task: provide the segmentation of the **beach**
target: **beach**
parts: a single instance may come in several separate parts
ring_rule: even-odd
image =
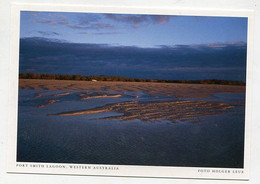
[[[143,165],[206,167],[228,167],[239,168],[243,167],[244,124],[245,114],[245,86],[227,85],[162,83],[142,82],[77,81],[60,80],[19,79],[18,136],[17,161],[27,162],[70,163],[90,164]]]
[[[139,82],[119,82],[99,81],[95,82],[89,81],[81,81],[59,80],[51,80],[29,79],[19,79],[19,88],[22,89],[47,90],[94,90],[98,91],[102,90],[104,91],[108,91],[127,92],[125,91],[137,92],[142,91],[155,97],[159,95],[162,95],[170,97],[174,97],[178,99],[187,98],[204,98],[209,97],[214,94],[223,93],[245,93],[245,86],[225,85],[201,84],[188,84],[166,83]]]

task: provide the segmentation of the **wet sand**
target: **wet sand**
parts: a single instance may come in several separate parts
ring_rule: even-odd
[[[209,115],[216,115],[224,113],[231,112],[234,107],[240,107],[237,105],[232,105],[227,103],[223,103],[214,101],[181,101],[163,102],[159,102],[141,103],[137,101],[131,102],[126,102],[108,105],[98,108],[80,111],[65,112],[57,114],[50,114],[57,116],[71,116],[87,114],[94,114],[104,112],[114,112],[123,113],[123,115],[101,118],[103,119],[124,120],[122,121],[129,120],[139,119],[144,122],[161,120],[161,119],[170,121],[174,123],[177,123],[185,121],[190,121],[199,122],[201,117]]]
[[[93,164],[166,166],[238,168],[243,168],[244,158],[245,92],[245,86],[185,84],[123,82],[96,82],[74,81],[36,80],[24,80],[20,80],[19,101],[17,161],[22,162],[66,163]],[[86,100],[80,98],[92,97]],[[42,108],[37,108],[38,104]]]
[[[44,104],[36,106],[36,107],[40,108],[44,107],[48,105],[51,105],[55,103],[60,101],[61,100],[49,99],[51,100],[46,100]]]
[[[118,98],[122,96],[123,95],[117,94],[113,95],[103,94],[101,95],[96,95],[84,97],[81,98],[81,100],[95,99],[102,98]]]
[[[66,96],[72,94],[70,92],[66,92],[64,93],[60,93],[51,95],[55,97],[56,96]]]
[[[111,112],[121,113],[122,115],[103,118],[104,119],[111,119],[124,121],[138,119],[144,122],[150,121],[167,120],[176,123],[188,121],[199,122],[201,117],[211,115],[215,115],[232,112],[233,109],[237,107],[244,107],[244,103],[232,103],[216,101],[210,101],[206,99],[209,98],[213,95],[219,93],[245,93],[245,87],[241,86],[198,84],[186,84],[148,83],[126,82],[101,82],[69,81],[47,80],[35,80],[21,79],[19,86],[22,89],[29,89],[62,90],[66,92],[51,95],[55,97],[70,95],[71,93],[65,90],[75,90],[86,91],[78,94],[79,100],[84,100],[104,98],[119,98],[123,96],[119,92],[124,93],[131,91],[134,92],[142,92],[149,95],[153,98],[158,96],[171,97],[166,101],[151,101],[143,103],[134,98],[130,101],[110,104],[91,109],[67,112],[61,112],[57,114],[48,114],[54,116],[73,116]],[[50,99],[38,107],[44,107],[55,103],[60,100]],[[117,94],[107,94],[108,91],[118,92]],[[40,98],[41,94],[39,93],[35,97]],[[94,90],[97,92],[90,92],[90,90]]]
[[[96,82],[86,81],[80,81],[58,80],[51,80],[29,79],[19,79],[19,88],[24,89],[49,90],[95,90],[124,92],[128,91],[137,92],[143,92],[154,97],[160,96],[173,97],[177,99],[192,98],[197,98],[201,99],[210,97],[212,95],[220,93],[245,93],[245,86],[222,85],[202,84],[186,84],[164,83],[160,83],[138,82],[106,82],[100,81]]]

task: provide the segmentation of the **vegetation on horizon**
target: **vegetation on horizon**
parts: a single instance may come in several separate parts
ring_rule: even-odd
[[[241,81],[223,80],[214,79],[200,80],[178,80],[158,79],[150,79],[130,78],[118,76],[110,76],[100,75],[96,76],[90,75],[92,76],[79,75],[59,74],[49,74],[41,73],[43,74],[35,73],[22,73],[18,75],[20,79],[37,79],[58,80],[66,80],[87,81],[94,81],[92,80],[99,81],[110,81],[131,82],[146,82],[167,83],[177,83],[198,84],[211,84],[232,85],[240,85],[244,86],[245,82]]]

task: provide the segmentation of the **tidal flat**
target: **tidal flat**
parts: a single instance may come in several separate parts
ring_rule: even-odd
[[[220,167],[243,168],[244,131],[245,117],[245,86],[198,84],[188,84],[137,82],[105,82],[50,80],[28,79],[19,79],[18,137],[17,161],[29,162],[68,163],[95,164],[175,166],[196,167]]]

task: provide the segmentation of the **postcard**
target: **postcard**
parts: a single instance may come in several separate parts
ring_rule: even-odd
[[[252,30],[252,12],[244,11],[206,11],[167,9],[147,9],[111,7],[51,6],[15,4],[12,10],[12,41],[9,123],[8,132],[8,154],[7,169],[8,173],[32,173],[55,174],[149,177],[182,178],[227,179],[249,180],[250,101]]]

